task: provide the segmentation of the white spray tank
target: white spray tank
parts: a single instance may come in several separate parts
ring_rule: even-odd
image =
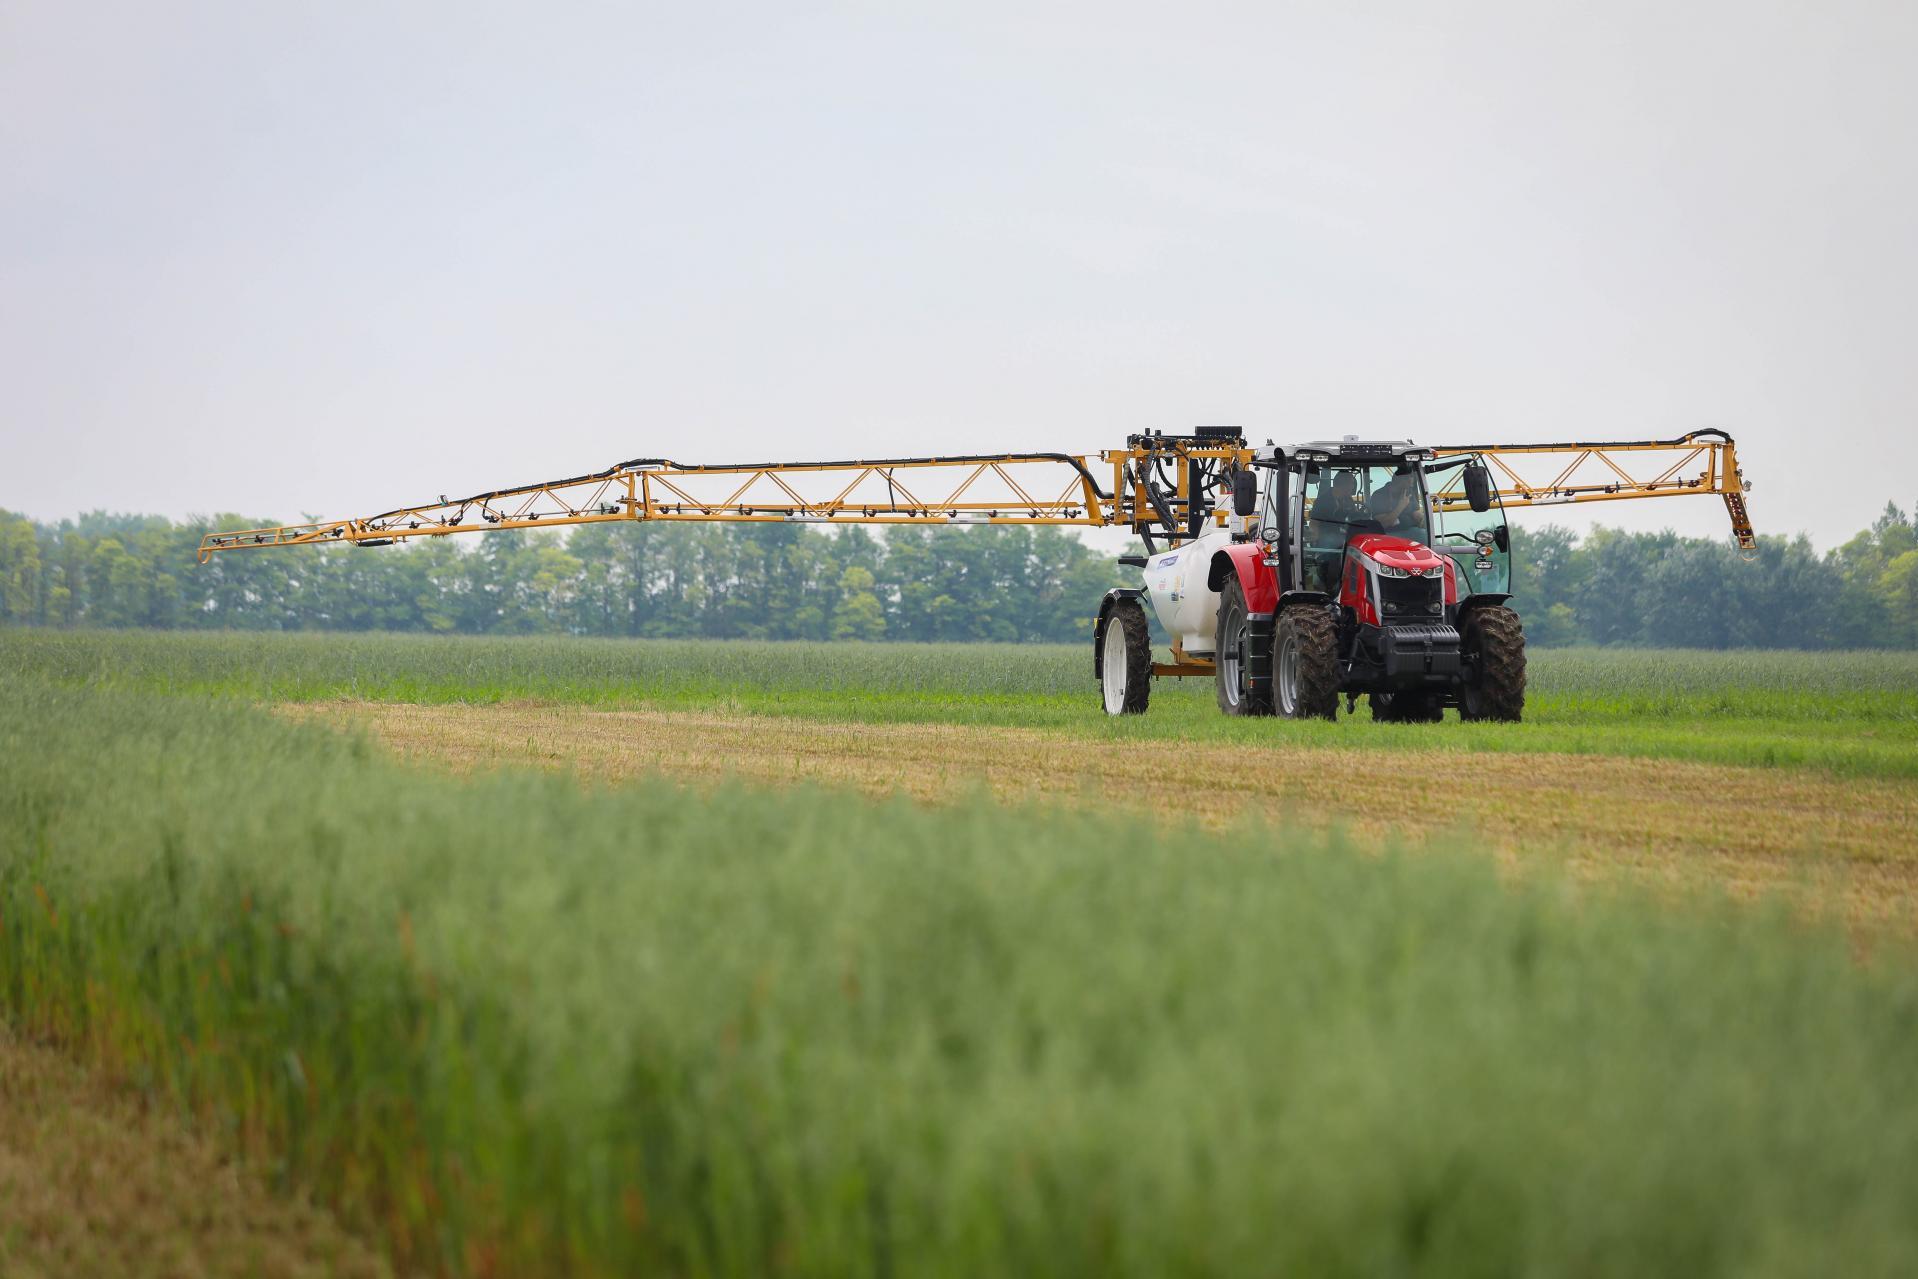
[[[1251,471],[1235,472],[1231,513],[1220,512],[1208,519],[1201,535],[1179,546],[1148,557],[1143,573],[1148,597],[1162,627],[1188,657],[1213,657],[1216,647],[1216,630],[1220,593],[1208,585],[1214,555],[1234,541],[1251,535],[1255,525],[1256,485]]]

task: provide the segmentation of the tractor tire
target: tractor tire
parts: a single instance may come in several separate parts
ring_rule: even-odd
[[[1214,658],[1216,699],[1221,712],[1230,716],[1260,716],[1273,714],[1270,685],[1255,694],[1251,687],[1248,649],[1250,630],[1247,603],[1242,585],[1235,575],[1222,588],[1216,624]]]
[[[1494,605],[1470,610],[1461,629],[1461,651],[1476,674],[1460,684],[1460,713],[1463,720],[1518,722],[1522,718],[1526,681],[1525,641],[1518,615],[1507,607]]]
[[[1444,707],[1439,695],[1427,692],[1401,692],[1397,693],[1373,693],[1368,697],[1374,722],[1411,723],[1431,723],[1443,721]]]
[[[1285,608],[1280,612],[1275,629],[1273,675],[1274,701],[1278,714],[1288,719],[1337,718],[1339,673],[1334,622],[1323,605],[1302,604]]]
[[[1149,699],[1152,661],[1149,627],[1142,605],[1135,598],[1122,598],[1115,602],[1100,634],[1100,679],[1104,709],[1109,715],[1138,714],[1146,711]]]

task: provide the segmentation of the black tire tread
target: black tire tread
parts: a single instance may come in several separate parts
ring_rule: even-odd
[[[1275,660],[1274,679],[1278,678],[1275,659],[1283,647],[1288,627],[1299,635],[1299,718],[1336,719],[1339,679],[1336,630],[1329,614],[1322,605],[1302,604],[1282,609],[1275,628],[1274,646]]]
[[[1474,688],[1462,691],[1460,706],[1462,719],[1515,722],[1522,720],[1526,685],[1525,642],[1520,619],[1514,611],[1499,604],[1472,609],[1465,622],[1465,648],[1479,654],[1479,676]]]
[[[1248,613],[1243,587],[1236,575],[1229,579],[1222,591],[1215,624],[1215,697],[1220,710],[1230,716],[1266,716],[1275,713],[1270,684],[1262,694],[1254,694],[1250,683],[1249,662],[1241,659],[1241,675],[1245,682],[1240,699],[1235,705],[1227,695],[1224,660],[1225,620],[1234,605],[1242,616]]]

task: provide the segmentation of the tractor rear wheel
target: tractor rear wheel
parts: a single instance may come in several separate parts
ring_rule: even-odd
[[[1522,719],[1526,681],[1525,641],[1518,615],[1505,606],[1493,605],[1470,610],[1461,629],[1461,652],[1466,660],[1468,675],[1460,687],[1460,711],[1462,719],[1516,722]]]
[[[1216,621],[1214,657],[1216,699],[1221,712],[1233,716],[1269,716],[1273,710],[1270,686],[1256,692],[1252,687],[1249,673],[1250,627],[1247,603],[1242,584],[1235,575],[1223,587]]]
[[[1337,712],[1339,679],[1335,628],[1325,606],[1306,604],[1281,609],[1274,636],[1274,698],[1279,715],[1292,719],[1313,718],[1335,719]]]
[[[1150,635],[1144,609],[1137,599],[1128,597],[1114,602],[1099,638],[1100,677],[1104,710],[1113,715],[1144,713],[1148,705],[1152,665]]]
[[[1443,705],[1438,695],[1427,692],[1399,692],[1395,693],[1373,693],[1368,697],[1374,722],[1428,723],[1443,721]]]

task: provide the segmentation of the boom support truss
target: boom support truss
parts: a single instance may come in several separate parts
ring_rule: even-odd
[[[1237,428],[1203,427],[1188,435],[1135,434],[1122,449],[1093,454],[1017,453],[847,461],[693,465],[660,458],[634,459],[595,473],[404,507],[366,517],[211,533],[202,538],[197,558],[204,564],[217,552],[271,546],[348,543],[365,546],[457,533],[623,521],[685,521],[840,524],[1042,524],[1126,528],[1147,539],[1178,545],[1225,515],[1216,500],[1230,473],[1250,464],[1254,456]],[[1477,454],[1492,468],[1497,496],[1508,508],[1710,493],[1724,497],[1740,546],[1754,547],[1731,437],[1711,430],[1671,440],[1613,444],[1472,445],[1440,447],[1439,455]],[[1433,498],[1441,510],[1467,505],[1457,469]]]
[[[1463,445],[1439,447],[1439,455],[1477,454],[1491,470],[1496,498],[1508,511],[1541,506],[1713,493],[1723,497],[1737,544],[1745,551],[1757,548],[1744,499],[1748,487],[1737,464],[1733,439],[1721,430],[1701,430],[1672,440],[1532,445]],[[1439,510],[1467,510],[1461,470],[1456,470],[1431,494]]]

